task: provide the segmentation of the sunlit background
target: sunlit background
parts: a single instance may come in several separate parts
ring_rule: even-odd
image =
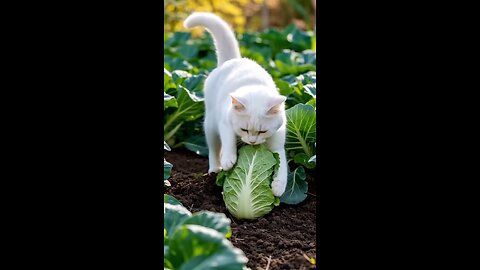
[[[292,23],[302,30],[307,31],[315,29],[315,12],[316,0],[232,0],[228,1],[224,0],[164,0],[165,13],[164,22],[164,32],[186,31],[182,24],[184,19],[193,12],[212,12],[218,15],[228,22],[233,28],[235,32],[242,33],[245,31],[262,31],[268,28],[284,28]],[[197,28],[193,30],[194,37],[199,35],[205,30],[202,28]]]

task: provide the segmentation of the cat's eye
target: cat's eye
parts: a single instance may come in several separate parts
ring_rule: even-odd
[[[241,130],[248,133],[248,130],[241,128]]]
[[[268,131],[258,131],[259,134],[266,133]]]

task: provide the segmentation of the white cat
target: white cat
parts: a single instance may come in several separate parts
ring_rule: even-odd
[[[270,150],[279,154],[280,160],[279,172],[272,183],[272,191],[275,196],[280,196],[284,193],[287,182],[287,165],[284,146],[286,133],[286,118],[284,106],[285,97],[280,95],[272,78],[261,66],[249,59],[241,58],[239,47],[233,32],[227,24],[217,16],[210,13],[198,12],[190,15],[183,23],[186,28],[198,26],[204,26],[212,35],[216,49],[218,67],[211,72],[205,82],[204,91],[206,109],[204,126],[207,143],[209,150],[209,173],[231,169],[237,160],[237,135],[243,142],[254,145],[265,143]]]

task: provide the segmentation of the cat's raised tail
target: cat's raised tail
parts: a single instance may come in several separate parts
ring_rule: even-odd
[[[219,17],[211,13],[205,12],[195,12],[190,15],[184,22],[184,28],[191,28],[197,26],[202,26],[206,28],[212,35],[215,45],[216,49],[217,61],[217,65],[219,66],[228,60],[236,58],[241,58],[240,51],[238,44],[233,32],[227,23]]]

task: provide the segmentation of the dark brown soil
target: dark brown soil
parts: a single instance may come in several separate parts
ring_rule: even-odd
[[[186,150],[175,149],[171,152],[165,152],[165,158],[174,165],[170,179],[171,187],[166,189],[166,193],[175,197],[192,212],[203,210],[225,213],[232,221],[232,235],[230,239],[233,245],[243,250],[249,260],[247,266],[254,270],[266,269],[269,258],[271,256],[270,270],[283,269],[287,270],[316,269],[304,256],[316,258],[316,205],[314,181],[309,181],[309,194],[306,200],[300,204],[294,206],[282,204],[265,216],[253,221],[244,221],[235,219],[226,209],[221,194],[222,188],[215,185],[215,175],[205,175],[208,169],[208,160]]]

